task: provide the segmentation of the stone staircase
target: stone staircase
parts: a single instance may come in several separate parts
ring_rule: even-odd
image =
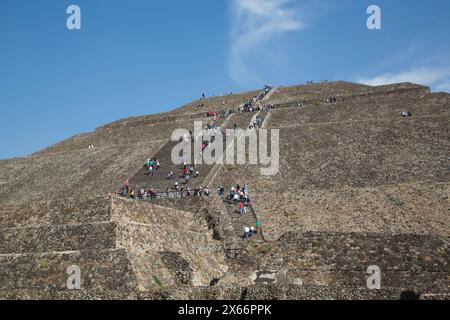
[[[239,213],[238,205],[229,201],[226,199],[224,199],[224,205],[228,213],[231,220],[234,231],[235,237],[241,241],[246,243],[259,242],[263,242],[264,238],[262,234],[258,234],[254,235],[247,239],[243,236],[244,232],[244,227],[256,227],[257,218],[252,206],[250,204],[247,208],[247,213],[241,216]]]
[[[131,187],[136,188],[143,188],[147,189],[151,187],[156,189],[157,191],[162,192],[167,188],[171,189],[177,180],[181,188],[186,188],[182,176],[182,165],[173,165],[171,158],[171,153],[173,148],[179,142],[169,142],[159,150],[154,157],[160,161],[161,166],[155,176],[149,176],[145,165],[130,180]],[[256,226],[257,217],[252,206],[248,207],[247,212],[244,216],[240,216],[236,210],[236,205],[224,201],[224,205],[231,221],[236,240],[241,243],[237,248],[231,249],[237,252],[243,249],[246,244],[262,242],[265,241],[263,235],[259,234],[253,236],[246,240],[243,236],[243,231],[245,226]],[[247,130],[248,126],[253,123],[253,119],[257,116],[261,117],[263,122],[269,111],[262,111],[260,112],[253,112],[231,113],[222,123],[222,129],[234,129],[235,126],[240,129]],[[197,185],[210,186],[211,192],[215,192],[211,185],[215,175],[220,169],[221,165],[214,165],[200,164],[198,169],[201,174],[199,178],[191,178],[189,185],[192,191]],[[189,203],[195,202],[195,199],[174,199],[174,197],[169,195],[168,199],[163,201],[164,205],[170,207],[180,207],[180,200],[183,203],[189,200]],[[168,180],[167,175],[171,170],[176,176],[175,180]],[[228,147],[225,140],[226,136],[224,133],[224,150]],[[191,208],[192,213],[198,211]],[[194,150],[194,146],[192,141],[192,150]],[[171,202],[176,201],[176,203]]]
[[[143,164],[142,168],[130,179],[130,186],[134,188],[143,188],[146,190],[153,188],[159,191],[165,191],[167,187],[172,188],[177,181],[181,188],[186,188],[182,175],[183,169],[183,165],[173,164],[171,157],[172,149],[180,142],[168,142],[155,156],[160,162],[161,167],[157,171],[155,176],[148,175],[148,168]],[[198,178],[192,177],[189,181],[189,186],[192,190],[197,186],[201,184],[204,177],[208,174],[212,167],[212,165],[203,164],[199,164],[196,169],[200,172],[200,176]],[[174,174],[175,179],[171,180],[167,179],[167,174],[172,171]],[[194,148],[194,144],[192,141],[191,149],[193,153]],[[192,155],[186,155],[188,159],[192,158]]]
[[[153,188],[159,191],[165,191],[167,187],[172,188],[176,180],[182,188],[184,184],[184,180],[182,176],[182,172],[183,166],[174,164],[171,158],[172,150],[179,142],[168,141],[155,155],[152,156],[160,161],[161,167],[157,171],[155,176],[149,176],[147,167],[142,164],[142,168],[130,179],[130,186],[135,189],[140,188],[148,189]],[[235,124],[240,129],[246,130],[251,123],[254,117],[260,113],[246,112],[241,113],[232,113],[227,118],[219,120],[219,125],[221,125],[223,129],[234,129]],[[192,177],[189,183],[191,189],[199,185],[208,185],[208,175],[214,166],[203,163],[204,164],[199,164],[197,169],[200,173],[200,177],[196,178]],[[167,180],[167,174],[172,171],[175,176],[175,180]],[[194,143],[192,140],[191,145],[191,152],[194,153]],[[192,161],[192,154],[190,155],[179,155],[181,156],[185,156]],[[224,148],[226,148],[225,139],[227,135],[223,134],[224,138]],[[261,116],[265,117],[266,113],[265,111],[261,112]]]

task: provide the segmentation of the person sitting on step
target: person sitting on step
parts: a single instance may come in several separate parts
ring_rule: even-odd
[[[410,112],[404,111],[402,113],[401,111],[401,116],[404,117],[411,117],[412,116]]]
[[[157,198],[157,195],[156,191],[152,188],[150,188],[148,192],[148,196],[150,200],[151,199],[152,200]]]
[[[229,195],[229,199],[227,199],[231,202],[230,203],[234,200],[234,197],[235,193],[234,188],[232,188]]]
[[[218,189],[219,192],[219,196],[221,197],[225,196],[224,195],[225,190],[223,186],[220,186]]]
[[[138,199],[141,200],[143,200],[145,195],[145,191],[142,187],[141,189],[139,189],[138,195]]]

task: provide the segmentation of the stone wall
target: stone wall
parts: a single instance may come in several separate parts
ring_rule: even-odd
[[[194,213],[184,211],[125,200],[118,199],[113,202],[112,212],[119,223],[118,238],[118,246],[126,248],[132,253],[142,256],[149,253],[153,258],[135,265],[137,269],[146,269],[144,279],[152,279],[156,277],[159,281],[155,280],[157,286],[169,286],[176,283],[180,273],[186,270],[174,271],[173,265],[163,258],[171,255],[177,255],[187,263],[190,270],[190,284],[197,286],[209,285],[212,279],[221,277],[228,269],[224,261],[225,257],[221,244],[213,240],[213,231],[208,229],[206,221],[195,219]],[[155,264],[161,266],[161,268],[155,268]],[[166,274],[172,274],[171,278]],[[132,218],[136,216],[140,218]]]
[[[132,266],[129,259],[126,249],[114,249],[112,250],[89,250],[70,252],[65,252],[38,254],[6,255],[0,255],[0,289],[5,291],[23,289],[36,289],[43,290],[48,289],[67,290],[67,280],[69,276],[66,269],[72,265],[77,265],[81,270],[81,285],[86,290],[95,290],[99,289],[108,290],[130,290],[137,285]]]

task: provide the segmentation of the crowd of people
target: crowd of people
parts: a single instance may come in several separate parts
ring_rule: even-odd
[[[256,112],[268,110],[275,109],[275,106],[272,104],[261,104],[263,105],[257,104],[253,104],[249,105],[245,104],[238,109],[238,113],[249,112]]]
[[[197,197],[209,196],[210,192],[208,187],[197,186],[192,191],[189,185],[192,178],[198,178],[200,174],[199,168],[194,159],[194,163],[190,164],[183,162],[182,167],[182,171],[179,175],[172,171],[168,172],[166,180],[173,183],[172,187],[167,187],[165,191],[152,188],[147,190],[141,188],[136,195],[135,190],[131,188],[128,179],[125,182],[122,195],[133,199],[146,200],[153,200],[159,197],[190,197],[192,196]],[[206,135],[196,138],[202,138],[201,154],[213,143],[215,142],[215,136],[214,134],[218,128],[211,126],[206,131]],[[160,169],[160,161],[156,158],[152,158],[147,160],[146,166],[148,175],[152,176],[156,176],[156,172]],[[178,180],[183,180],[182,187],[178,181]],[[183,139],[188,139],[188,136],[180,138]]]
[[[331,97],[327,98],[326,102],[329,103],[337,103],[338,100],[336,96]]]
[[[147,161],[146,165],[148,174],[150,176],[155,176],[157,171],[160,167],[160,163],[158,159],[154,158],[149,158]]]
[[[218,189],[219,196],[226,198],[229,204],[236,205],[237,207],[237,211],[241,217],[248,214],[248,209],[251,205],[250,193],[248,185],[245,184],[242,186],[238,184],[232,187],[229,193],[226,197],[225,192],[225,188],[221,185]],[[258,234],[262,233],[262,224],[259,220],[252,226],[245,226],[243,231],[242,237],[246,239]]]
[[[123,196],[142,201],[146,200],[149,201],[155,200],[161,197],[185,198],[194,197],[210,197],[210,191],[209,187],[196,186],[193,190],[188,186],[188,181],[185,182],[184,186],[180,186],[178,182],[174,182],[173,187],[167,187],[165,191],[159,191],[153,188],[146,190],[144,188],[140,188],[137,193],[130,187],[128,179],[124,183]],[[228,195],[225,195],[225,188],[221,185],[218,189],[219,196],[224,198],[230,204],[235,205],[240,216],[242,217],[248,213],[248,209],[251,205],[251,201],[250,197],[249,188],[246,184],[242,186],[238,184],[232,187]],[[242,238],[248,239],[259,234],[262,234],[262,221],[257,220],[254,225],[243,227],[243,231]],[[192,170],[192,166],[186,166],[183,173],[186,178]],[[172,171],[168,176],[168,179],[174,179],[174,175]]]
[[[186,183],[184,186],[180,186],[178,182],[175,182],[173,188],[167,187],[164,193],[159,194],[159,196],[164,197],[168,197],[173,196],[174,198],[197,197],[209,197],[210,195],[210,191],[208,187],[197,186],[192,190]]]
[[[405,118],[408,117],[412,117],[412,116],[411,112],[405,111],[404,111],[400,113],[401,117]]]
[[[243,202],[244,206],[249,206],[251,203],[250,197],[249,190],[248,186],[245,184],[241,187],[238,183],[237,185],[232,187],[230,192],[228,196],[228,199],[229,203],[239,204]],[[246,213],[245,209],[240,207],[240,214],[242,215]]]
[[[134,189],[130,187],[128,179],[127,179],[124,184],[122,195],[122,196],[131,198],[132,199],[137,199],[141,200],[148,199],[156,199],[157,197],[157,193],[155,189],[151,188],[146,191],[143,188],[139,189],[137,195]]]
[[[244,102],[243,106],[238,109],[238,112],[249,112],[260,111],[263,109],[256,109],[256,103],[261,100],[265,98],[267,95],[272,89],[271,85],[266,85],[261,93],[260,93],[251,99],[247,101]],[[259,108],[263,108],[260,105]]]
[[[260,233],[261,227],[257,227],[251,226],[252,227],[245,226],[243,231],[244,231],[243,237],[246,239],[247,239]]]
[[[130,185],[128,180],[126,180],[123,188],[122,195],[129,198],[143,200],[148,199],[152,200],[161,197],[168,197],[172,196],[177,197],[197,197],[210,196],[210,191],[208,187],[196,186],[193,190],[189,187],[193,178],[197,178],[201,175],[194,159],[194,164],[183,163],[182,168],[182,173],[179,175],[172,171],[168,172],[166,180],[172,181],[172,185],[163,190],[157,190],[153,188],[146,189],[142,188],[137,189],[137,193]],[[207,124],[205,133],[201,138],[202,140],[201,154],[215,142],[217,130],[222,130],[217,124],[219,119],[228,117],[230,114],[235,113],[235,109],[227,109],[221,112],[207,111],[206,118],[213,118]],[[229,201],[235,201],[239,208],[240,214],[245,214],[250,203],[248,188],[245,184],[242,188],[238,185],[232,188],[232,197]],[[274,105],[267,104],[263,105],[256,105],[256,103],[265,97],[273,88],[268,85],[264,87],[263,91],[250,100],[246,102],[240,111],[254,112],[266,110],[274,108]],[[160,160],[155,157],[148,159],[145,165],[149,176],[156,176],[161,167]],[[253,121],[248,128],[259,128],[262,124],[262,117],[256,116]],[[222,186],[218,191],[221,196],[225,195],[225,190]],[[205,104],[201,104],[196,107],[201,110],[205,108]],[[201,137],[197,137],[192,138],[192,131],[190,137],[195,140]],[[182,179],[182,185],[177,181]],[[180,139],[188,139],[187,136]],[[203,94],[201,98],[206,98]]]
[[[253,122],[249,125],[248,129],[256,129],[261,127],[263,122],[262,117],[259,115],[257,115],[253,120]]]

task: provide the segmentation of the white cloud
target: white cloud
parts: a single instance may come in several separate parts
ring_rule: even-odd
[[[450,67],[421,67],[419,68],[413,68],[397,73],[387,73],[376,77],[359,79],[358,82],[370,85],[383,85],[396,83],[409,82],[430,86],[432,90],[439,91],[446,91],[450,92]]]
[[[442,91],[449,92],[450,94],[450,79],[443,81],[436,85],[435,88],[436,91]]]
[[[291,6],[292,0],[232,0],[233,20],[233,25],[231,39],[231,55],[229,65],[230,75],[235,82],[243,86],[259,82],[253,72],[248,68],[248,61],[251,57],[252,51],[262,47],[276,37],[287,32],[297,31],[302,29],[306,26],[300,21],[297,10]]]

